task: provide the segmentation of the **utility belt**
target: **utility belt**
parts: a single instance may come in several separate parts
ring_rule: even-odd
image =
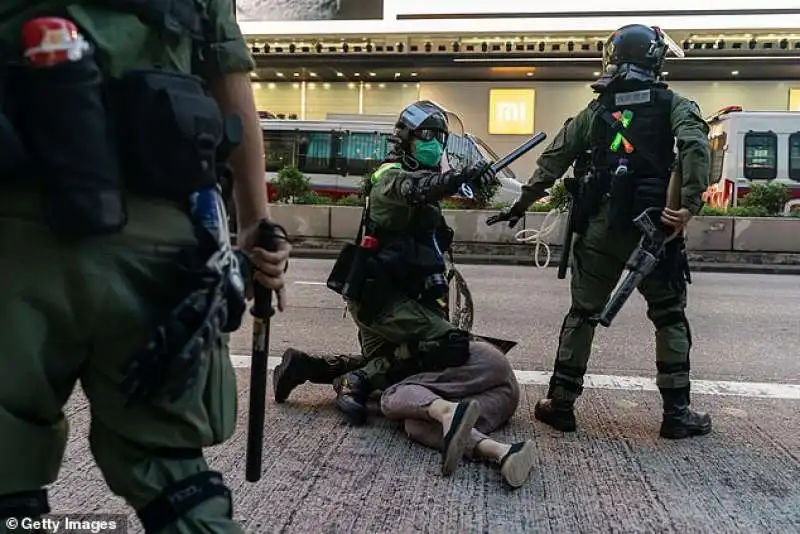
[[[576,221],[575,232],[579,234],[584,233],[589,221],[598,214],[604,201],[610,202],[608,225],[613,229],[624,231],[634,228],[631,220],[648,208],[655,207],[664,208],[666,203],[668,180],[660,177],[643,177],[621,172],[613,174],[609,172],[596,172],[586,180],[580,183],[577,201]]]

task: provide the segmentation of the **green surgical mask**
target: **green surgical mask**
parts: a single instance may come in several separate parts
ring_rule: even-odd
[[[432,139],[427,141],[419,140],[415,140],[414,149],[415,147],[415,159],[421,164],[428,167],[435,167],[440,163],[443,153],[443,146],[437,139]]]

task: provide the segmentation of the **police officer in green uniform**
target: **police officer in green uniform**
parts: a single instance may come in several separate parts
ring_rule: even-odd
[[[532,203],[546,195],[546,191],[584,150],[591,149],[593,173],[580,195],[572,252],[571,307],[561,327],[559,347],[547,397],[536,404],[534,417],[561,431],[575,431],[576,425],[573,407],[582,390],[597,319],[641,236],[633,227],[631,220],[649,206],[662,208],[661,223],[680,235],[691,217],[702,207],[701,194],[706,189],[710,162],[707,126],[697,105],[667,88],[659,79],[666,53],[675,45],[660,29],[630,24],[613,33],[605,45],[603,57],[604,75],[592,86],[598,97],[563,128],[537,161],[537,169],[514,205],[486,222],[490,224],[507,221],[512,228]],[[682,238],[672,240],[660,265],[638,288],[648,303],[648,316],[655,328],[657,379],[664,410],[660,436],[676,439],[707,433],[712,429],[710,416],[690,410],[690,351],[692,340],[686,313],[685,249]],[[680,209],[666,209],[667,187],[675,162],[675,142],[682,181]]]
[[[372,175],[363,225],[365,235],[378,243],[363,266],[358,295],[345,295],[350,313],[358,327],[363,361],[342,357],[315,358],[298,351],[288,351],[274,375],[275,398],[279,403],[287,397],[292,388],[308,379],[324,383],[334,379],[338,406],[353,423],[362,424],[366,417],[365,403],[369,394],[419,372],[463,364],[468,357],[470,334],[456,328],[448,321],[442,301],[448,292],[443,255],[452,242],[452,230],[445,224],[439,201],[457,193],[464,184],[480,188],[494,179],[487,161],[478,163],[462,171],[450,170],[442,172],[441,165],[449,131],[446,111],[430,101],[419,101],[402,111],[396,124],[394,146],[384,162]]]
[[[269,220],[263,170],[263,144],[248,73],[255,67],[236,22],[231,0],[126,1],[110,2],[6,0],[0,10],[1,109],[0,228],[0,340],[0,518],[36,517],[49,512],[46,487],[57,480],[67,441],[68,425],[63,409],[78,379],[91,407],[90,449],[111,490],[134,508],[147,532],[243,532],[232,518],[232,500],[221,474],[209,470],[201,449],[227,441],[236,426],[236,381],[221,323],[241,321],[245,296],[235,309],[225,310],[237,298],[233,254],[219,254],[228,259],[204,272],[206,279],[197,279],[186,267],[204,264],[206,256],[194,262],[209,234],[201,232],[197,221],[205,221],[212,230],[223,219],[193,218],[201,191],[205,213],[215,213],[216,149],[222,146],[227,117],[240,117],[238,147],[229,152],[242,247],[257,270],[255,280],[278,293],[278,309],[284,308],[283,274],[289,252],[288,242],[278,239],[275,253],[254,246],[260,221]],[[30,70],[25,64],[20,37],[23,25],[35,17],[59,17],[73,22],[95,52],[66,66]],[[139,386],[150,380],[176,380],[175,389],[126,387],[131,376]],[[230,298],[203,284],[208,278],[220,283]],[[21,145],[28,154],[16,161],[5,157]],[[182,327],[197,333],[182,338]],[[43,151],[46,139],[55,141]]]

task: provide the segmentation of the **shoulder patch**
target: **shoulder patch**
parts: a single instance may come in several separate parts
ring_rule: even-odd
[[[652,97],[651,92],[648,88],[644,90],[615,94],[615,102],[616,106],[622,106],[644,104],[651,102]]]

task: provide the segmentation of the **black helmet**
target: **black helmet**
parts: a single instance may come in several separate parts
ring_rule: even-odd
[[[436,138],[446,146],[449,131],[447,111],[437,104],[427,100],[413,103],[404,109],[400,114],[395,127],[395,135],[399,140],[401,145],[407,148],[413,137],[425,140]]]
[[[659,76],[669,47],[666,36],[659,28],[636,24],[624,26],[616,31],[607,39],[603,52],[603,70],[606,75],[612,74],[621,67],[625,65],[636,67],[640,70],[651,74],[654,78]]]

